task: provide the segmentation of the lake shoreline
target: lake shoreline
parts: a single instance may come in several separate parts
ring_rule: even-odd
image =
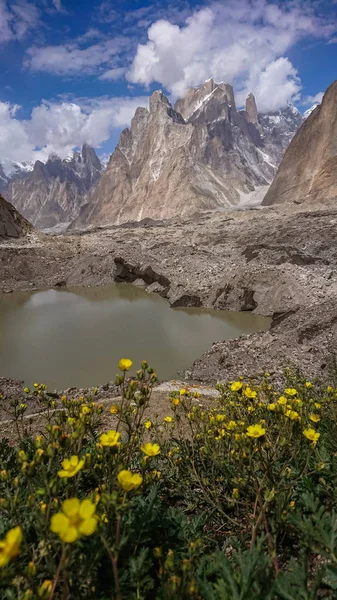
[[[337,294],[337,274],[333,268],[337,247],[335,232],[337,213],[333,208],[306,211],[301,207],[278,207],[255,211],[204,215],[187,222],[177,220],[150,226],[132,225],[97,230],[81,234],[50,236],[34,232],[25,238],[0,242],[1,290],[36,289],[78,285],[91,286],[124,281],[143,286],[147,291],[158,293],[167,298],[171,306],[206,306],[217,310],[248,311],[272,317],[272,330],[214,344],[186,373],[187,379],[210,383],[239,375],[248,376],[267,370],[280,377],[282,367],[290,364],[303,370],[310,376],[325,375],[331,348],[336,348]]]

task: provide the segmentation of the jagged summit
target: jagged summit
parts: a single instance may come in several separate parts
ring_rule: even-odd
[[[147,217],[163,219],[179,216],[186,217],[203,210],[221,210],[236,206],[246,194],[271,182],[286,144],[285,139],[294,134],[299,124],[295,114],[281,111],[274,116],[259,115],[253,95],[248,96],[246,111],[237,111],[233,87],[227,83],[216,83],[212,78],[197,87],[188,89],[184,97],[178,100],[173,107],[161,90],[155,91],[149,99],[149,109],[137,108],[131,126],[123,131],[105,172],[100,179],[88,202],[72,226],[76,228],[91,225],[119,224],[131,220],[138,221]]]
[[[247,97],[246,102],[245,109],[248,116],[249,121],[252,123],[258,123],[258,114],[256,102],[255,97],[251,92]]]
[[[182,99],[177,100],[174,108],[178,112],[187,120],[199,109],[201,108],[203,103],[212,95],[215,90],[221,91],[221,96],[224,101],[227,101],[228,105],[232,107],[236,110],[235,100],[233,87],[229,84],[224,82],[220,83],[216,83],[212,77],[198,87],[194,88],[189,88]]]
[[[337,80],[327,90],[320,105],[315,108],[304,122],[288,148],[273,182],[263,201],[263,205],[269,205],[277,203],[294,202],[321,202],[336,199],[337,195]]]
[[[86,203],[88,194],[100,177],[103,169],[94,149],[85,143],[79,152],[73,152],[71,156],[65,159],[61,159],[56,155],[51,155],[46,163],[36,161],[32,170],[23,177],[10,181],[6,193],[8,199],[31,223],[40,228],[49,228],[63,222],[69,223],[78,216],[81,206]]]

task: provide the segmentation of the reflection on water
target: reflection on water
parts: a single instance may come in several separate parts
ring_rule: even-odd
[[[114,378],[119,358],[123,356],[131,357],[137,367],[141,360],[146,358],[155,369],[160,379],[176,378],[178,369],[188,368],[215,341],[238,337],[242,334],[267,329],[270,323],[269,319],[247,313],[220,312],[203,308],[181,309],[171,309],[166,301],[158,295],[150,295],[133,285],[120,284],[93,288],[76,288],[27,293],[23,292],[0,296],[0,375],[23,379],[29,386],[35,381],[46,383],[50,388],[61,388],[101,384]]]

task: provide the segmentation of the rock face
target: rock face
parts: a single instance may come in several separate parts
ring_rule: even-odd
[[[290,144],[273,182],[263,201],[263,205],[290,202],[326,201],[337,197],[337,80],[327,90],[321,104],[314,109],[305,121]]]
[[[51,157],[46,164],[36,160],[33,170],[24,177],[16,178],[9,183],[6,196],[23,215],[38,228],[49,228],[63,222],[70,222],[78,216],[81,206],[87,202],[87,196],[101,175],[102,166],[93,148],[85,144],[80,152],[74,152],[72,157],[62,160],[56,156]]]
[[[284,150],[286,143],[302,121],[300,114],[293,106],[278,114],[258,117],[254,96],[250,95],[247,101],[247,111],[237,111],[232,85],[224,83],[217,84],[211,79],[197,88],[189,89],[184,97],[173,106],[161,91],[154,92],[150,99],[149,110],[138,107],[129,129],[123,131],[106,170],[90,198],[88,204],[82,208],[79,216],[72,225],[73,229],[93,225],[119,224],[129,221],[139,221],[145,218],[165,219],[177,216],[188,217],[201,211],[226,209],[238,205],[243,195],[271,182]]]
[[[24,219],[12,205],[3,198],[0,193],[0,238],[13,237],[19,237],[23,235],[31,229],[31,225]]]
[[[257,124],[258,122],[258,114],[257,107],[254,95],[250,93],[247,98],[246,101],[246,112],[248,116],[249,122]]]

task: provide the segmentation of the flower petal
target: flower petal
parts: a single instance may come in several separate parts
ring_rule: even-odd
[[[82,535],[86,535],[87,536],[91,535],[95,532],[98,523],[97,518],[93,517],[91,517],[86,519],[81,523],[79,527],[79,531]]]
[[[93,516],[94,512],[95,514],[96,506],[89,500],[87,499],[82,501],[80,506],[79,513],[80,517],[83,519],[88,519]]]
[[[77,466],[79,461],[78,456],[73,455],[70,459],[70,463],[72,467],[76,467]]]
[[[76,498],[71,498],[73,499],[68,499],[63,502],[62,507],[63,512],[69,517],[73,516],[79,512],[80,505],[80,501]]]
[[[79,535],[79,531],[73,526],[69,526],[65,531],[60,534],[61,539],[65,542],[67,543],[71,543],[75,542],[78,539]]]
[[[50,527],[51,531],[58,534],[64,531],[68,528],[70,521],[68,517],[64,514],[60,512],[55,514],[51,517],[51,523]]]
[[[67,470],[69,469],[71,465],[70,464],[70,460],[68,459],[64,459],[61,464],[62,464],[63,469]]]

